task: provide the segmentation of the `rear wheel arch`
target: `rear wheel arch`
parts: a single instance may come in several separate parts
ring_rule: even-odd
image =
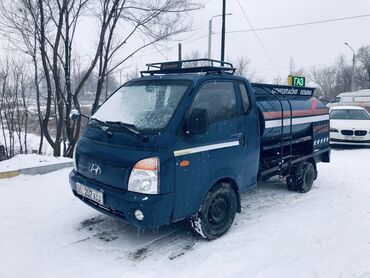
[[[317,178],[318,173],[317,169],[317,165],[316,160],[312,157],[308,159],[307,162],[311,163],[313,166],[315,171],[315,175],[314,180],[318,179]]]

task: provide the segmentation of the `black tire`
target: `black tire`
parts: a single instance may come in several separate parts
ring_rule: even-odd
[[[203,237],[209,240],[215,239],[226,233],[231,226],[234,220],[237,208],[237,195],[230,185],[226,183],[220,183],[216,185],[208,192],[199,212],[192,218],[191,222],[193,229]]]
[[[293,181],[294,177],[295,176],[289,176],[286,178],[286,182],[288,190],[293,191],[297,191],[296,183]]]
[[[313,164],[309,162],[304,162],[306,163],[296,166],[292,171],[292,172],[291,176],[287,177],[287,186],[289,190],[293,190],[298,192],[303,193],[309,192],[312,188],[314,180],[317,178],[317,172]]]

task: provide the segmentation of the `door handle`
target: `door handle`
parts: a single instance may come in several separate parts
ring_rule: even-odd
[[[236,134],[232,134],[230,137],[233,139],[237,139],[239,140],[239,144],[242,146],[246,146],[247,144],[247,140],[243,134],[244,133],[238,133]]]
[[[243,134],[240,139],[240,142],[241,146],[246,147],[247,145],[247,140]]]

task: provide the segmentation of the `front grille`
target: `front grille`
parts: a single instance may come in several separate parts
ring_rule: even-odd
[[[355,133],[356,136],[365,136],[367,133],[367,131],[365,130],[356,130]]]
[[[128,169],[119,165],[111,163],[103,162],[103,161],[81,155],[77,156],[78,171],[83,177],[117,188],[124,189],[126,181],[128,174]],[[99,174],[95,175],[89,171],[89,167],[93,163],[99,166],[101,170]]]
[[[352,136],[353,135],[353,131],[351,130],[343,130],[340,132],[344,135],[348,136]]]

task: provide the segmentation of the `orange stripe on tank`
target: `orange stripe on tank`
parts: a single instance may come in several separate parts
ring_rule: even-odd
[[[312,116],[317,115],[324,115],[328,113],[328,109],[326,108],[321,108],[323,109],[303,110],[293,110],[292,113],[292,117]],[[281,118],[282,114],[282,112],[280,111],[274,111],[272,112],[263,112],[264,119],[267,120],[272,119]],[[290,118],[291,114],[290,111],[284,111],[283,113],[283,117],[286,118]]]

